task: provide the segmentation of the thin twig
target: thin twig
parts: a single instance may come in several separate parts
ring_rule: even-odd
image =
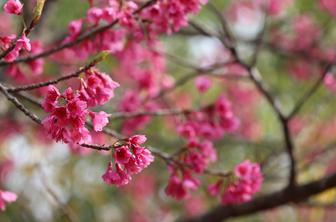
[[[97,64],[97,61],[93,61],[84,67],[72,73],[61,77],[56,79],[43,82],[36,83],[27,85],[9,88],[6,90],[11,93],[16,93],[22,91],[26,91],[35,89],[48,86],[51,85],[56,84],[63,81],[80,76],[81,73],[85,72]]]
[[[41,124],[41,121],[38,116],[33,113],[26,108],[23,104],[18,101],[16,97],[9,93],[6,87],[0,83],[0,91],[4,94],[6,98],[10,101],[20,110],[27,116],[31,119],[38,124]]]
[[[315,94],[315,93],[321,86],[324,80],[324,79],[332,67],[333,65],[333,63],[328,63],[330,64],[326,65],[322,72],[322,73],[318,79],[312,87],[300,98],[289,115],[288,116],[289,119],[293,118],[301,109],[304,105],[310,98],[311,96]]]

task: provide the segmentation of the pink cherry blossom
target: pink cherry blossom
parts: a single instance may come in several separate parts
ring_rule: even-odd
[[[114,156],[117,163],[123,164],[127,164],[129,162],[132,155],[132,154],[127,146],[120,146],[122,147],[117,147],[114,152]]]
[[[117,171],[113,170],[112,166],[113,166],[111,161],[106,172],[103,176],[104,181],[109,184],[113,184],[119,186],[125,185],[127,181],[131,180],[131,175],[136,174],[140,172],[150,164],[154,161],[154,157],[148,149],[139,145],[143,144],[147,138],[143,135],[136,135],[119,142],[123,142],[123,144],[114,148],[113,151],[113,157],[115,161]]]
[[[81,31],[82,23],[83,23],[82,19],[77,19],[79,20],[73,20],[73,21],[69,23],[68,28],[70,37],[73,38],[79,35],[80,31]]]
[[[107,125],[109,121],[108,118],[110,115],[104,112],[105,111],[101,111],[97,113],[95,112],[90,112],[89,115],[91,116],[94,128],[95,132],[102,131],[103,127]]]
[[[4,11],[7,13],[12,14],[17,14],[17,15],[21,14],[23,6],[23,4],[18,0],[9,0],[5,3],[4,7]]]
[[[211,79],[210,81],[209,77],[205,76],[201,76],[197,78],[196,77],[195,82],[196,86],[198,90],[202,93],[206,92],[210,87],[211,85]]]
[[[173,173],[168,180],[168,184],[166,188],[165,187],[165,192],[167,195],[179,200],[183,199],[189,196],[189,192],[190,190],[194,190],[198,188],[200,182],[195,178],[191,177],[191,176],[188,172],[183,173],[182,177],[181,177],[174,172]]]
[[[31,46],[30,41],[27,37],[25,33],[23,33],[20,39],[17,40],[16,47],[21,48],[19,49],[23,49],[27,51],[31,51]]]
[[[215,196],[219,195],[221,191],[221,187],[223,183],[223,181],[221,180],[216,181],[218,182],[209,185],[207,189],[210,195]]]
[[[0,190],[0,208],[3,212],[4,211],[6,207],[6,203],[8,203],[13,202],[17,200],[17,195],[15,193],[8,191]]]
[[[110,162],[108,165],[106,172],[104,173],[102,177],[104,181],[108,184],[119,186],[122,186],[128,184],[131,179],[129,175],[123,170],[119,164],[115,164],[115,168],[117,169],[113,169],[113,164]]]
[[[12,34],[11,35],[1,36],[0,39],[0,44],[1,48],[5,50],[9,48],[10,47],[13,40],[15,40],[16,36],[17,35]]]
[[[82,87],[80,91],[81,99],[87,102],[88,106],[92,106],[101,105],[105,104],[108,101],[114,96],[114,89],[120,86],[119,85],[119,84],[111,79],[107,74],[100,72],[96,69],[89,69],[91,70],[87,71],[84,79],[82,82],[81,87]]]
[[[128,139],[131,144],[136,144],[140,145],[146,142],[147,139],[145,135],[135,135],[133,136],[132,136]]]

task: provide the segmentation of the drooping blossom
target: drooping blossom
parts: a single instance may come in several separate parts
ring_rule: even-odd
[[[109,121],[108,122],[108,117],[111,116],[103,111],[99,111],[101,112],[90,112],[89,114],[92,119],[94,129],[96,132],[101,131],[102,131],[103,127],[107,125]]]
[[[168,181],[168,184],[166,188],[165,187],[165,192],[167,195],[179,200],[183,199],[189,196],[189,191],[191,190],[195,190],[199,187],[200,183],[200,182],[197,178],[190,176],[192,175],[188,172],[182,172],[182,175],[178,175],[177,171],[173,171]]]
[[[154,158],[150,151],[146,148],[141,146],[146,140],[146,137],[143,135],[136,135],[124,140],[123,144],[114,148],[112,152],[114,157],[115,163],[109,162],[106,172],[102,176],[103,180],[108,184],[119,186],[127,185],[131,178],[131,174],[136,174],[140,172],[145,168],[152,162],[154,161]]]

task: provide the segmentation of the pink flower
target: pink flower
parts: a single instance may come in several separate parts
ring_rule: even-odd
[[[336,81],[334,75],[332,73],[328,73],[325,77],[324,79],[324,83],[326,87],[332,91],[336,91]]]
[[[108,165],[106,172],[102,175],[103,180],[108,184],[113,184],[117,186],[122,186],[128,184],[131,179],[129,175],[123,170],[119,164],[115,164],[116,170],[113,169],[112,163],[111,161]]]
[[[1,190],[0,191],[0,208],[2,211],[5,210],[6,206],[6,202],[8,203],[16,201],[17,197],[17,195],[15,193],[7,191]]]
[[[78,36],[79,32],[80,33],[82,25],[82,19],[77,19],[79,20],[74,20],[69,23],[68,28],[70,37],[73,37],[71,38]]]
[[[138,163],[136,157],[132,155],[129,159],[129,161],[128,162],[124,164],[125,168],[127,171],[128,172],[132,174],[136,174],[142,171],[142,169],[140,165]]]
[[[167,187],[165,188],[165,192],[167,195],[172,197],[178,200],[184,199],[184,198],[188,197],[188,191],[197,189],[199,187],[200,183],[196,178],[191,177],[191,175],[187,172],[183,172],[182,180],[176,173],[177,172],[173,172],[169,179]]]
[[[0,37],[0,41],[1,47],[5,50],[9,48],[12,42],[16,37],[16,35],[12,34],[10,35],[8,35]]]
[[[23,6],[23,4],[18,0],[9,0],[5,3],[4,7],[4,11],[10,14],[17,14],[17,15],[21,14]]]
[[[132,136],[128,139],[131,144],[136,144],[140,145],[146,142],[147,139],[145,135],[135,135],[133,136]]]
[[[50,85],[48,88],[47,94],[43,102],[42,103],[42,107],[43,107],[45,111],[50,112],[56,107],[57,103],[57,101],[61,95],[58,89],[54,86]]]
[[[223,181],[221,180],[217,181],[216,183],[212,184],[209,185],[207,189],[210,194],[210,195],[215,196],[219,195],[220,191],[221,191],[221,187],[223,183]]]
[[[30,40],[26,37],[25,33],[23,33],[20,39],[17,40],[16,47],[20,49],[23,49],[27,51],[31,51],[31,47]]]
[[[5,61],[10,62],[14,61],[19,55],[19,52],[21,50],[16,47],[8,53],[4,58]]]
[[[97,24],[98,24],[103,15],[103,10],[99,8],[93,7],[88,10],[87,18],[88,22],[89,22],[96,25]]]
[[[147,167],[148,165],[154,161],[154,157],[148,149],[138,146],[134,147],[133,146],[133,150],[137,161],[137,163],[142,169]]]
[[[110,116],[110,115],[102,111],[101,111],[97,113],[93,112],[91,112],[89,113],[92,119],[93,124],[95,132],[102,131],[103,127],[107,125],[109,121],[108,117]]]
[[[122,147],[117,147],[114,152],[114,156],[117,163],[123,164],[127,164],[129,161],[132,155],[132,154],[127,146],[120,146]]]
[[[92,69],[88,71],[87,70],[85,78],[82,82],[80,93],[81,95],[81,99],[87,102],[89,107],[90,106],[102,105],[104,104],[110,100],[114,95],[114,89],[120,86],[119,85],[119,84],[111,79],[107,74],[99,72],[99,71],[95,69]]]
[[[180,178],[176,175],[173,175],[169,178],[168,185],[165,190],[165,192],[167,195],[172,197],[178,200],[185,198],[187,195],[187,189],[184,187],[182,182]]]
[[[206,92],[210,87],[211,85],[211,79],[210,81],[209,77],[205,76],[200,76],[195,79],[195,83],[198,90],[202,93]]]

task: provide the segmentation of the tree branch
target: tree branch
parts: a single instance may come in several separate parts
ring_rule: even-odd
[[[301,202],[312,196],[320,193],[336,186],[336,174],[332,174],[323,178],[300,186],[294,187],[291,189],[285,189],[269,194],[256,198],[251,201],[237,205],[223,206],[218,206],[202,215],[195,217],[191,218],[187,218],[179,220],[179,222],[219,222],[229,218],[237,217],[251,214],[262,211],[271,209],[285,204]]]

